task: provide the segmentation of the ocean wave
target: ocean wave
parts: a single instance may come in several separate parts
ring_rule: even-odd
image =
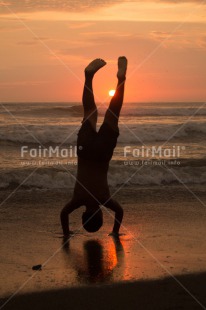
[[[122,130],[120,132],[119,143],[130,143],[159,141],[163,141],[179,139],[183,138],[185,139],[189,138],[191,142],[193,138],[194,139],[198,139],[204,138],[205,132],[206,134],[206,129],[205,122],[190,121],[190,122],[175,124],[137,124],[130,126],[125,125],[121,125]]]
[[[202,167],[189,167],[191,166],[181,167],[177,166],[165,168],[166,167],[156,165],[152,166],[151,165],[147,166],[142,166],[140,165],[136,166],[133,162],[133,165],[131,166],[126,165],[126,167],[119,169],[115,168],[111,170],[109,174],[109,178],[111,186],[118,186],[125,183],[129,186],[130,185],[158,185],[178,183],[191,184],[202,184],[206,183],[206,166]]]
[[[66,142],[72,144],[76,142],[77,137],[77,133],[81,125],[47,125],[43,126],[39,125],[11,125],[9,126],[0,126],[0,141],[7,141],[17,143],[33,143],[37,144],[60,143]]]
[[[206,132],[205,122],[189,121],[191,122],[176,124],[150,124],[152,123],[130,125],[132,124],[120,124],[120,135],[117,143],[131,143],[159,141],[165,141],[172,138],[172,140],[184,138],[185,139],[189,138],[191,141],[196,140],[204,139]],[[37,125],[26,125],[23,127],[20,125],[16,125],[0,126],[0,141],[8,141],[21,144],[26,143],[45,144],[54,143],[52,144],[58,143],[75,144],[80,125],[47,125],[43,126]]]
[[[112,163],[109,171],[108,178],[110,186],[115,187],[125,184],[125,186],[136,185],[158,185],[178,183],[191,184],[206,184],[206,166],[201,166],[194,164],[191,166],[186,165],[180,166],[176,165],[164,167],[160,165],[153,165],[145,166],[137,165],[137,162],[133,162],[133,165],[129,164],[125,164],[125,162],[119,162],[118,164]],[[21,188],[30,188],[53,189],[73,189],[75,182],[76,167],[72,167],[72,175],[64,170],[51,168],[40,168],[33,172],[30,168],[26,169],[7,170],[1,173],[0,180],[0,189],[15,188],[21,185]]]
[[[58,170],[56,171],[51,168],[38,169],[37,172],[32,172],[36,169],[34,167],[33,170],[29,169],[21,169],[9,170],[1,173],[0,178],[0,188],[4,189],[7,188],[15,188],[21,184],[21,188],[43,188],[47,189],[58,188],[71,188],[74,184],[74,177],[65,171]]]
[[[206,116],[206,105],[203,103],[125,103],[122,110],[122,115],[130,117],[153,116],[191,116]],[[20,116],[43,117],[48,116],[53,118],[57,116],[62,117],[82,116],[83,112],[83,108],[82,103],[51,103],[9,103],[3,105],[0,109],[0,114],[7,114],[8,109],[12,114]],[[106,108],[108,107],[108,103],[98,103],[97,105],[100,115],[105,112]]]
[[[127,108],[123,109],[123,110],[122,114],[128,116],[202,116],[206,115],[206,108],[202,107],[203,108],[194,107],[190,107],[184,108],[186,107],[180,107],[180,108],[175,106],[175,107],[167,107],[159,108],[160,107],[153,108],[149,107],[141,108],[143,107]]]
[[[43,117],[47,116],[56,118],[57,116],[59,117],[63,117],[65,118],[75,116],[82,116],[83,114],[83,106],[81,105],[76,105],[74,106],[47,107],[47,108],[42,107],[30,109],[31,110],[16,111],[16,114],[25,116],[25,114],[38,117]]]

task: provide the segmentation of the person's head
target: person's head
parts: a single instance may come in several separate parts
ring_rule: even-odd
[[[95,211],[85,211],[82,216],[82,223],[85,230],[89,232],[94,232],[98,231],[101,227],[103,223],[103,215],[102,211],[99,206]]]

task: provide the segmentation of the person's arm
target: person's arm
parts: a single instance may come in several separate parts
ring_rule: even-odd
[[[62,210],[60,215],[61,223],[63,231],[64,236],[66,237],[73,233],[69,228],[69,214],[73,212],[76,209],[80,207],[80,205],[76,202],[72,200],[70,202],[66,204],[64,208]]]
[[[123,210],[119,203],[111,199],[111,200],[108,201],[104,206],[110,209],[114,212],[115,212],[115,217],[113,229],[111,234],[116,235],[120,234],[119,233],[119,230],[122,222],[123,216]]]

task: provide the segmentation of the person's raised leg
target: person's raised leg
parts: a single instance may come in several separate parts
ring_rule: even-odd
[[[92,127],[96,130],[97,115],[97,110],[94,98],[92,81],[93,83],[93,78],[96,72],[101,68],[106,65],[105,61],[101,59],[94,59],[85,69],[85,81],[83,93],[83,98],[82,98],[84,110],[84,116],[83,123],[87,118],[91,123]]]
[[[106,112],[104,120],[104,122],[108,123],[112,128],[117,129],[118,129],[118,121],[123,102],[124,96],[124,89],[126,77],[127,63],[127,58],[123,56],[118,58],[118,70],[117,75],[118,81],[115,93],[111,100],[109,107]]]

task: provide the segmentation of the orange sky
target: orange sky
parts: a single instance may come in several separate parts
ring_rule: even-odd
[[[83,70],[89,61],[95,58],[100,57],[106,60],[108,64],[96,76],[94,84],[97,101],[103,102],[108,95],[108,90],[114,88],[116,84],[116,60],[119,55],[126,55],[129,61],[128,74],[125,97],[126,101],[206,101],[206,6],[200,1],[182,1],[178,4],[171,0],[137,1],[102,0],[98,1],[44,0],[40,1],[22,0],[9,0],[0,3],[0,33],[1,37],[0,60],[0,100],[4,102],[19,101],[80,101],[82,92]]]

